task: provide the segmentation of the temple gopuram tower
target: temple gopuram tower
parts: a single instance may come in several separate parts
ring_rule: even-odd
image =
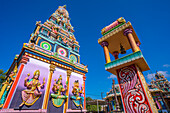
[[[88,72],[87,66],[80,63],[79,47],[80,47],[78,42],[74,36],[74,31],[72,26],[70,22],[70,18],[65,6],[59,6],[59,8],[51,15],[47,21],[42,24],[41,21],[36,22],[36,27],[34,31],[31,35],[30,39],[28,43],[24,43],[22,50],[20,54],[16,56],[12,64],[7,73],[6,81],[4,82],[1,90],[0,91],[0,112],[5,113],[13,112],[17,113],[19,112],[26,113],[52,113],[56,112],[59,113],[82,112],[86,112],[85,86],[85,82],[86,78],[85,74]]]
[[[143,75],[142,72],[150,69],[147,63],[144,58],[139,46],[141,43],[138,38],[130,22],[126,22],[124,18],[123,19],[122,17],[117,20],[108,26],[102,29],[102,33],[103,37],[99,39],[98,38],[98,43],[103,47],[105,56],[106,63],[105,66],[105,70],[115,75],[117,75],[117,77],[119,84],[121,94],[122,102],[123,102],[124,110],[127,113],[158,113],[155,104],[151,95],[148,88],[147,84]],[[133,53],[127,55],[121,58],[119,58],[119,54],[125,54],[127,49],[132,49]],[[115,58],[114,62],[110,60],[110,54],[112,54]]]

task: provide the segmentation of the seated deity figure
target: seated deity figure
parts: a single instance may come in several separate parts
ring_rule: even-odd
[[[52,101],[53,105],[56,107],[61,107],[63,105],[64,101],[67,97],[67,96],[63,93],[66,92],[67,88],[64,88],[62,82],[62,75],[61,74],[57,81],[56,78],[54,81],[56,82],[53,84],[52,91],[55,93],[51,93]],[[64,87],[67,87],[67,83],[68,84],[66,80],[66,86]]]
[[[83,92],[82,93],[83,89],[80,90],[79,85],[79,84],[78,80],[74,82],[74,86],[72,91],[73,95],[77,98],[75,99],[81,99],[79,97]]]
[[[66,91],[66,88],[63,87],[62,80],[62,76],[61,74],[57,81],[55,80],[57,79],[54,80],[55,82],[53,85],[53,89],[52,87],[53,92],[57,95],[61,95],[61,93]],[[67,85],[67,84],[66,83],[66,85]]]
[[[71,99],[76,106],[77,107],[81,107],[82,109],[82,105],[83,103],[84,97],[81,96],[81,95],[83,92],[83,88],[80,89],[79,86],[79,82],[77,79],[74,83],[74,85],[72,91],[73,96],[71,96]]]
[[[24,105],[31,106],[38,100],[42,93],[42,92],[39,91],[44,88],[45,80],[45,78],[43,78],[43,83],[41,84],[39,80],[40,72],[41,71],[37,70],[34,72],[33,78],[29,80],[28,78],[30,75],[28,72],[27,76],[24,81],[24,86],[28,88],[22,91],[22,100],[23,102],[18,106],[21,107]]]

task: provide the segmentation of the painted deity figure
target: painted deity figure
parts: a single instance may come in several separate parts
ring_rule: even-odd
[[[67,97],[68,96],[64,95],[64,93],[67,89],[68,88],[64,88],[62,82],[62,76],[61,74],[57,81],[56,78],[54,81],[56,82],[53,84],[52,91],[55,93],[51,93],[52,101],[53,105],[56,107],[61,107],[63,105],[64,101]],[[68,84],[66,80],[66,86],[64,87],[67,87],[67,83]]]
[[[18,106],[20,107],[24,106],[22,105],[32,106],[39,98],[42,94],[42,92],[40,90],[44,88],[45,80],[45,78],[43,78],[43,83],[41,84],[39,80],[40,72],[41,71],[37,70],[34,72],[33,78],[29,80],[28,78],[30,75],[28,72],[27,76],[24,81],[24,86],[28,89],[23,90],[22,93],[22,100],[23,102]]]
[[[71,96],[71,99],[76,107],[80,107],[82,110],[83,106],[83,103],[84,97],[81,96],[82,92],[83,94],[83,89],[81,88],[80,90],[79,86],[79,82],[77,79],[74,83],[74,85],[72,91],[73,96]]]
[[[77,79],[74,83],[74,84],[72,92],[73,94],[76,98],[77,99],[79,100],[81,98],[79,96],[83,93],[83,89],[80,90],[79,85],[79,81]]]
[[[63,87],[62,80],[62,76],[61,74],[57,81],[55,80],[57,79],[54,80],[55,82],[53,85],[53,89],[52,87],[53,92],[57,95],[61,95],[61,93],[65,92],[67,89]],[[67,88],[67,84],[66,82],[66,86]]]

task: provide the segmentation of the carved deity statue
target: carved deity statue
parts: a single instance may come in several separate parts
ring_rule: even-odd
[[[74,83],[74,85],[72,91],[73,96],[71,96],[71,99],[76,107],[84,108],[83,107],[83,105],[84,97],[80,95],[83,93],[83,88],[80,89],[79,86],[79,82],[77,79]]]
[[[63,87],[62,80],[62,76],[61,74],[57,81],[55,80],[57,79],[54,80],[55,82],[53,85],[53,89],[52,87],[53,92],[57,95],[61,95],[61,93],[66,91],[67,89]],[[66,83],[66,85],[67,85],[67,84]]]
[[[61,74],[57,81],[56,78],[54,81],[56,82],[53,84],[52,91],[55,93],[51,93],[52,101],[53,105],[56,107],[61,107],[63,105],[64,101],[67,97],[67,96],[63,93],[68,89],[66,88],[68,83],[67,82],[66,80],[66,84],[65,88],[63,87],[62,80],[62,75]]]
[[[34,72],[33,78],[29,80],[28,78],[30,75],[28,72],[27,76],[24,81],[24,86],[28,89],[23,90],[22,93],[22,101],[23,101],[20,105],[19,107],[22,107],[24,105],[31,106],[38,100],[42,93],[40,90],[44,88],[45,80],[45,78],[43,78],[43,83],[41,84],[39,80],[40,72],[41,71],[37,70]]]
[[[79,85],[79,83],[77,79],[74,83],[73,90],[72,91],[73,95],[77,98],[75,99],[81,99],[79,97],[83,92],[82,93],[83,89],[80,90]]]

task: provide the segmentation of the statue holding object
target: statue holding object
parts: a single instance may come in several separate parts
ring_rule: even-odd
[[[84,97],[81,96],[82,92],[83,94],[83,89],[82,87],[80,91],[79,85],[79,81],[77,79],[74,83],[74,85],[72,91],[73,96],[71,96],[71,100],[72,99],[74,104],[78,107],[81,106],[79,107],[84,108],[82,106],[84,98]]]
[[[32,106],[39,98],[42,94],[43,93],[39,91],[44,88],[45,80],[45,78],[43,78],[43,83],[41,84],[39,80],[40,72],[41,71],[37,70],[34,72],[33,78],[29,80],[28,78],[30,75],[28,72],[26,79],[25,77],[24,86],[28,88],[27,89],[22,91],[22,100],[23,102],[18,106],[20,107],[24,106],[22,105]]]
[[[65,89],[63,86],[62,81],[62,75],[61,74],[57,81],[56,78],[54,81],[56,82],[53,84],[52,91],[55,92],[51,94],[52,100],[53,105],[56,107],[61,107],[63,105],[64,101],[67,97],[68,96],[64,95],[64,93],[67,89],[68,82],[66,81]]]

